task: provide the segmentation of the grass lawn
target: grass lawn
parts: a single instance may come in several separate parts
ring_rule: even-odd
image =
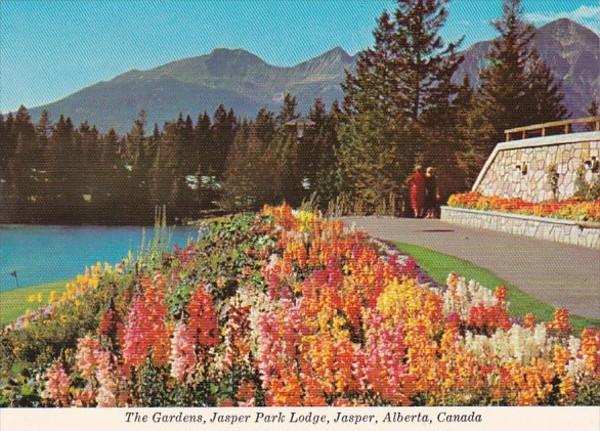
[[[0,327],[14,320],[18,317],[25,313],[27,309],[36,309],[48,303],[49,292],[55,290],[59,296],[65,291],[65,285],[71,280],[64,280],[44,284],[36,285],[0,292]],[[42,293],[43,300],[42,303],[28,303],[27,300],[28,295]]]
[[[436,252],[424,247],[403,243],[396,242],[395,245],[404,252],[414,257],[417,262],[437,283],[445,285],[448,274],[454,271],[468,279],[473,279],[488,288],[492,289],[499,285],[507,286],[510,312],[513,316],[521,317],[530,312],[535,315],[538,321],[546,321],[551,320],[555,307],[545,303],[511,285],[491,272],[464,260],[444,254]],[[571,323],[577,336],[584,327],[591,326],[600,327],[600,320],[576,316],[571,316]]]

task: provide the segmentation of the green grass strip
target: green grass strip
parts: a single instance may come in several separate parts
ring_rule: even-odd
[[[538,321],[547,321],[552,319],[555,306],[545,303],[512,285],[484,268],[479,267],[468,261],[434,251],[424,247],[405,243],[395,242],[394,244],[402,251],[413,257],[424,271],[434,280],[438,283],[444,285],[450,272],[457,272],[468,280],[473,279],[488,288],[493,289],[499,285],[507,286],[510,313],[514,316],[521,317],[530,312],[534,314]],[[578,335],[584,327],[593,326],[600,328],[600,320],[572,315],[571,322],[574,330],[574,334]]]
[[[34,310],[48,304],[49,294],[54,289],[59,297],[65,290],[65,286],[71,279],[36,285],[0,292],[0,327],[15,320],[29,309]],[[31,295],[36,294],[42,293],[42,303],[37,302],[29,303],[26,299]]]

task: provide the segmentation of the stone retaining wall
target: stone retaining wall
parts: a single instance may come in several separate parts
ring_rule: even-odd
[[[584,132],[570,134],[541,137],[505,142],[497,144],[482,170],[472,190],[487,196],[518,197],[531,202],[537,202],[552,199],[553,195],[547,172],[549,167],[555,163],[559,174],[558,181],[558,196],[560,200],[572,197],[575,191],[576,170],[586,161],[594,157],[600,160],[600,132]],[[589,169],[586,173],[586,180],[591,183],[600,173],[592,173]],[[515,167],[526,165],[528,171],[524,174]]]
[[[475,210],[442,206],[441,213],[441,219],[446,222],[463,225],[474,228],[494,230],[514,234],[527,236],[539,239],[593,248],[600,249],[600,229],[582,228],[574,221],[538,217],[490,211]]]

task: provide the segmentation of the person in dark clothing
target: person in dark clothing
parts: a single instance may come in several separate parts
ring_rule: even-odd
[[[424,205],[426,218],[435,218],[437,214],[437,209],[440,197],[434,167],[427,167],[424,179],[425,185],[425,200]]]

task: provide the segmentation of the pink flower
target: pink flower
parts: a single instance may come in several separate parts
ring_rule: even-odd
[[[146,278],[142,280],[143,293],[133,300],[129,315],[124,337],[123,357],[127,367],[140,367],[147,356],[151,353],[154,365],[159,366],[163,365],[168,361],[169,347],[169,333],[166,323],[167,310],[164,300],[166,286],[161,275],[157,274],[152,282]]]
[[[54,401],[57,406],[69,406],[69,390],[71,385],[71,381],[66,373],[60,360],[55,360],[46,371],[45,380],[45,394],[47,399]]]
[[[78,340],[77,347],[77,351],[75,359],[75,364],[76,368],[84,379],[89,379],[92,377],[97,366],[97,360],[95,355],[96,351],[100,349],[100,345],[97,340],[88,335]]]
[[[171,376],[180,382],[182,382],[192,373],[197,361],[195,350],[195,338],[193,333],[186,324],[182,322],[178,322],[174,331],[171,343],[170,363],[171,367]]]
[[[96,353],[97,362],[98,366],[96,372],[96,378],[99,384],[98,392],[96,396],[96,400],[99,407],[113,407],[117,406],[116,396],[118,388],[113,369],[111,366],[111,354],[109,351],[99,350]]]

